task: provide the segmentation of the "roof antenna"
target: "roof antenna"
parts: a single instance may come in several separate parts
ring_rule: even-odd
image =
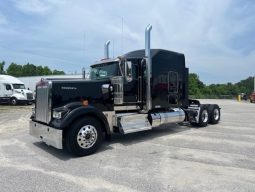
[[[121,54],[123,54],[123,47],[124,41],[123,28],[123,17],[121,17],[122,21],[122,27],[121,25],[122,30],[121,39]]]

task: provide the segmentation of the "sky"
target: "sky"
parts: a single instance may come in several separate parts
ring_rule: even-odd
[[[52,69],[63,70],[67,73],[80,73],[84,66],[88,71],[90,65],[103,58],[104,52],[103,48],[106,41],[110,39],[110,57],[116,57],[130,51],[144,48],[144,30],[148,24],[152,24],[151,39],[151,48],[161,48],[185,54],[186,64],[190,71],[198,74],[201,80],[207,84],[218,83],[237,82],[255,74],[255,0],[249,0],[160,0],[109,0],[105,1],[95,0],[68,0],[0,0],[0,61],[6,61],[6,69],[11,62],[21,64],[32,63],[36,65],[48,66]]]

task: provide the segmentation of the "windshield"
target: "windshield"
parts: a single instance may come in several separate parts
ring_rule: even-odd
[[[25,85],[23,84],[13,84],[13,88],[16,89],[25,89]]]
[[[119,67],[118,62],[111,62],[113,63],[102,64],[91,67],[90,74],[90,79],[94,80],[97,79],[101,79],[108,78],[113,76],[117,76],[118,74],[118,69]]]

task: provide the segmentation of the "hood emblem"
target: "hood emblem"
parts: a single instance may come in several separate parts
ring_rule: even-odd
[[[77,88],[75,87],[61,87],[62,90],[77,90]]]

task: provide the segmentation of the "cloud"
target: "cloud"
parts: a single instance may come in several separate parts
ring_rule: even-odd
[[[37,14],[42,15],[50,11],[54,5],[62,2],[55,0],[13,0],[15,7],[20,11],[27,14]]]
[[[8,23],[4,30],[0,29],[0,40],[2,48],[0,55],[3,59],[23,63],[28,62],[49,65],[68,71],[73,70],[79,71],[83,66],[87,67],[96,60],[103,57],[103,45],[106,40],[111,40],[110,55],[118,56],[128,51],[144,48],[144,29],[148,23],[153,24],[151,48],[162,48],[184,53],[186,57],[186,61],[190,71],[198,73],[201,79],[207,83],[235,81],[245,78],[253,73],[251,69],[255,64],[255,40],[254,36],[255,30],[255,5],[253,1],[231,0],[213,0],[209,1],[197,0],[180,1],[176,0],[167,1],[163,0],[151,1],[143,0],[137,1],[133,0],[89,1],[78,0],[74,1],[48,0],[14,0],[10,9],[19,9],[18,14],[14,11],[7,11]]]

